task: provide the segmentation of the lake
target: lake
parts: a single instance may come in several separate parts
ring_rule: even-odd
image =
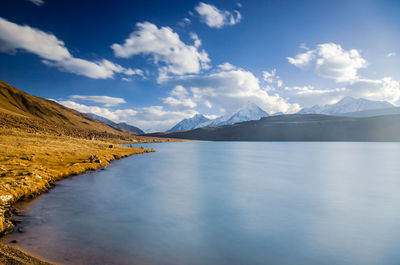
[[[15,245],[49,260],[63,264],[300,264],[400,264],[400,143],[306,142],[184,142],[177,143],[144,144],[140,146],[157,149],[156,153],[137,155],[113,162],[107,169],[76,176],[57,183],[56,187],[38,198],[21,206],[25,216],[14,233],[4,238],[4,242],[18,241]]]

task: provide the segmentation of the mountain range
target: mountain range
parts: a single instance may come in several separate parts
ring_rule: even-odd
[[[297,114],[321,114],[351,117],[368,117],[395,114],[400,114],[400,108],[397,108],[390,103],[385,101],[376,101],[359,98],[354,98],[348,96],[333,104],[327,104],[323,106],[315,105],[313,107],[301,109]],[[270,115],[267,113],[254,103],[249,102],[232,114],[221,116],[215,119],[209,119],[201,114],[197,114],[190,118],[183,120],[167,131],[168,132],[172,132],[190,130],[209,126],[216,127],[226,125],[231,125],[236,123],[254,120],[258,120],[264,117],[284,115],[281,113],[277,113]]]
[[[128,124],[124,122],[118,123],[116,123],[108,119],[98,115],[91,113],[85,113],[88,115],[98,120],[105,122],[110,125],[117,128],[122,129],[139,134],[144,134],[144,131],[139,128],[132,125]]]
[[[299,111],[298,114],[317,114],[338,115],[348,113],[358,112],[363,111],[369,110],[386,109],[395,108],[391,103],[384,101],[374,101],[361,98],[355,98],[347,96],[342,99],[335,104],[327,104],[323,106],[315,105],[310,108],[304,108]]]
[[[217,127],[204,127],[186,131],[163,133],[157,133],[149,134],[149,136],[199,140],[224,141],[400,141],[400,115],[389,115],[361,118],[334,116],[315,114],[291,114],[266,117],[259,120],[255,120]]]
[[[185,119],[178,123],[166,132],[170,132],[190,130],[203,127],[212,126],[218,126],[229,125],[241,122],[253,120],[259,120],[260,118],[269,116],[270,115],[254,103],[248,102],[235,112],[233,114],[221,116],[215,119],[207,119],[204,115],[200,114],[196,114],[191,118]]]

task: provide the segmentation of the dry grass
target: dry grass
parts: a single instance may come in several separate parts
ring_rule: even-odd
[[[0,232],[5,232],[13,227],[7,220],[7,212],[12,204],[19,200],[36,196],[49,188],[51,183],[71,175],[75,175],[90,170],[94,170],[108,165],[110,161],[131,155],[154,151],[141,148],[132,148],[119,145],[114,142],[95,140],[90,140],[65,136],[60,136],[36,134],[28,133],[16,130],[8,130],[0,129]]]

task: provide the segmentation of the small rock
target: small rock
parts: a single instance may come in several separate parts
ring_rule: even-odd
[[[17,240],[13,240],[11,241],[10,242],[10,243],[14,243],[14,244],[19,242]]]
[[[94,163],[100,163],[95,161],[99,161],[99,157],[96,155],[91,155],[89,158],[90,163],[96,162]]]
[[[25,233],[25,231],[23,227],[18,227],[17,229],[18,233]]]

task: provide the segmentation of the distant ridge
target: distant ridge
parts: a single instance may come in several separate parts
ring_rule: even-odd
[[[128,124],[124,122],[118,123],[116,123],[108,119],[98,115],[91,113],[85,113],[88,115],[98,120],[103,121],[112,126],[120,129],[124,129],[128,131],[133,132],[137,134],[144,134],[144,131],[139,128],[132,125]]]
[[[152,136],[185,139],[223,141],[400,141],[400,115],[391,115],[363,118],[356,118],[324,115],[318,114],[294,114],[288,115],[273,116],[254,121],[250,121],[218,127],[205,127],[187,131],[168,133],[160,133],[148,134]]]
[[[127,131],[115,128],[105,123],[91,117],[87,115],[61,105],[54,101],[30,95],[13,87],[5,82],[0,80],[0,126],[3,128],[17,128],[29,132],[43,132],[53,134],[67,135],[77,137],[109,137],[120,138],[127,136]]]

